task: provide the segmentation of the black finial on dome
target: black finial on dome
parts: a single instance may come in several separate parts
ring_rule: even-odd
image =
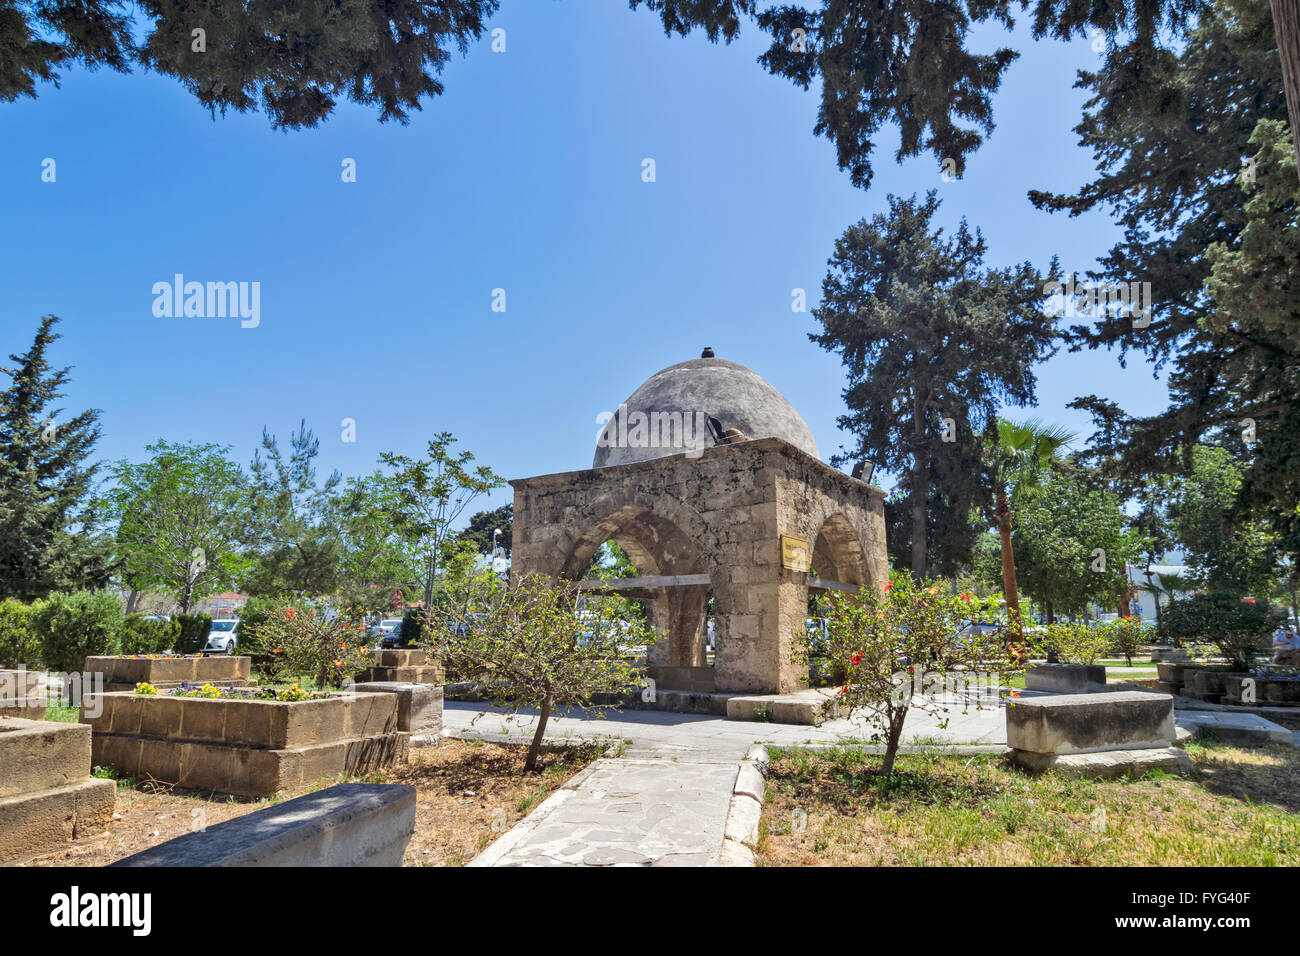
[[[715,358],[715,353],[711,347],[705,347],[701,354],[701,358]]]

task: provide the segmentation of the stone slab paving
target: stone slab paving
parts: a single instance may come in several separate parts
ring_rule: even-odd
[[[599,759],[552,796],[472,862],[476,866],[637,866],[718,865],[732,792],[742,758],[754,743],[776,746],[826,745],[868,737],[869,729],[860,721],[844,718],[815,727],[735,721],[713,716],[630,710],[597,719],[578,712],[554,714],[548,723],[547,743],[598,740],[621,746],[623,757]],[[911,713],[905,726],[905,743],[926,743],[1006,745],[1005,721],[999,708],[962,714],[954,709],[948,728],[916,710]],[[476,703],[449,701],[444,704],[444,733],[526,742],[535,728],[535,716],[524,714],[514,719]]]
[[[478,866],[716,866],[721,851],[733,783],[737,775],[738,757],[718,755],[713,759],[634,758],[598,759],[578,786],[559,791],[517,827],[473,862]]]
[[[629,756],[727,752],[739,758],[754,743],[778,747],[866,740],[872,732],[867,724],[855,718],[839,718],[816,727],[729,720],[723,717],[655,711],[607,711],[603,720],[578,713],[557,713],[548,721],[547,738],[558,742],[591,739],[626,742]],[[909,712],[904,728],[904,744],[924,743],[1006,745],[1006,725],[1001,707],[986,705],[984,710],[952,708],[945,728],[939,718],[914,709]],[[460,735],[505,736],[522,741],[529,739],[535,726],[535,717],[524,713],[511,721],[508,714],[491,711],[479,703],[447,701],[444,706],[444,726]]]

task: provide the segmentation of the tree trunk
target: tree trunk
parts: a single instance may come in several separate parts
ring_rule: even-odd
[[[1024,641],[1023,624],[1021,618],[1011,535],[1012,527],[1012,515],[1006,490],[998,490],[995,507],[1000,539],[1004,598],[1006,602],[1010,631],[1016,640]]]
[[[552,705],[552,697],[549,692],[543,701],[537,727],[526,758],[525,771],[530,772],[537,770],[537,762]]]
[[[913,390],[913,476],[911,498],[912,524],[912,572],[917,581],[924,580],[926,573],[927,532],[926,523],[925,476],[925,460],[922,453],[925,436],[920,392]]]
[[[1290,129],[1298,164],[1300,161],[1300,0],[1270,0],[1275,34],[1281,60],[1283,84],[1287,106]]]
[[[882,761],[881,774],[885,776],[892,774],[901,738],[904,723],[908,708],[904,707],[900,712],[891,715],[889,731],[885,754]]]

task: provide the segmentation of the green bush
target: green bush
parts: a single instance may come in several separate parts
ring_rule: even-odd
[[[187,615],[181,614],[172,619],[180,626],[174,649],[179,654],[192,654],[200,650],[205,645],[211,629],[212,619],[210,615],[204,614]]]
[[[34,668],[40,666],[40,642],[31,629],[30,622],[32,608],[15,599],[10,598],[0,602],[0,666]]]
[[[1228,592],[1195,593],[1171,602],[1161,614],[1160,634],[1169,638],[1176,647],[1188,642],[1206,642],[1214,644],[1235,670],[1248,670],[1255,658],[1268,648],[1270,636],[1285,616],[1266,605],[1243,600]]]
[[[121,653],[128,655],[135,654],[139,655],[160,653],[175,647],[180,635],[180,626],[177,621],[148,620],[143,615],[133,614],[126,617],[123,624],[121,646]]]
[[[425,618],[425,613],[423,609],[413,609],[405,612],[400,629],[399,648],[410,648],[418,646],[422,639],[422,631]]]
[[[55,592],[33,606],[30,620],[32,630],[40,642],[41,656],[46,667],[52,671],[81,672],[86,657],[120,653],[124,613],[123,605],[118,597],[110,593],[81,591],[72,593]]]
[[[1044,650],[1055,655],[1056,659],[1062,663],[1090,665],[1111,646],[1112,635],[1109,629],[1103,626],[1081,622],[1071,622],[1057,621],[1047,626],[1042,646]]]

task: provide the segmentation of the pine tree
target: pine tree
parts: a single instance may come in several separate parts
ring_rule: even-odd
[[[1216,0],[1189,38],[1186,48],[1147,74],[1109,68],[1080,77],[1093,94],[1077,132],[1097,159],[1099,175],[1072,195],[1030,192],[1038,206],[1077,215],[1098,208],[1113,209],[1125,234],[1089,276],[1104,282],[1150,282],[1150,324],[1134,323],[1129,315],[1114,314],[1066,330],[1072,348],[1116,348],[1123,363],[1131,351],[1145,356],[1157,368],[1169,366],[1170,403],[1160,414],[1131,418],[1105,396],[1087,395],[1074,402],[1104,425],[1107,447],[1115,452],[1109,475],[1134,488],[1153,473],[1189,473],[1197,444],[1226,444],[1247,463],[1237,505],[1282,527],[1292,521],[1300,500],[1300,294],[1294,266],[1300,246],[1300,185],[1287,126],[1287,107],[1278,77],[1278,52],[1268,6],[1245,0]]]
[[[838,423],[857,437],[857,448],[838,459],[864,458],[899,476],[911,516],[909,537],[912,573],[924,578],[932,561],[947,570],[968,563],[980,526],[970,518],[992,500],[992,485],[982,453],[982,431],[996,419],[1000,401],[1023,406],[1034,401],[1035,377],[1032,366],[1054,352],[1055,321],[1042,310],[1044,277],[1027,262],[1005,269],[983,269],[985,243],[979,231],[971,232],[964,220],[950,239],[930,223],[940,204],[932,190],[923,201],[889,196],[890,212],[855,224],[837,242],[822,289],[822,305],[813,311],[824,330],[809,337],[828,351],[839,352],[850,377],[844,397],[850,411]],[[942,526],[945,534],[931,543],[930,524]]]
[[[97,533],[93,488],[99,465],[88,460],[100,435],[99,411],[94,408],[62,421],[55,401],[63,397],[69,369],[52,370],[46,358],[47,348],[61,336],[53,330],[59,318],[49,315],[43,317],[31,348],[24,355],[10,355],[11,367],[0,369],[12,382],[0,396],[0,599],[10,597],[25,601],[40,599],[52,591],[102,587],[108,580],[112,540]]]
[[[319,4],[287,0],[264,0],[255,4],[212,0],[142,0],[127,11],[119,0],[83,0],[77,3],[50,3],[20,0],[0,4],[0,101],[36,96],[37,82],[58,82],[59,70],[72,63],[129,72],[134,63],[175,78],[211,112],[265,110],[275,128],[313,127],[332,113],[339,98],[378,107],[381,120],[407,121],[424,99],[444,92],[438,76],[457,48],[463,55],[498,9],[498,0],[348,0]]]

